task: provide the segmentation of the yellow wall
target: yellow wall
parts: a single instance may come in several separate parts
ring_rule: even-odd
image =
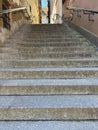
[[[10,7],[13,8],[22,7],[26,7],[27,9],[27,11],[29,15],[31,18],[32,23],[37,24],[40,22],[41,13],[40,9],[41,11],[40,3],[39,5],[39,0],[4,0],[8,6],[9,9]],[[11,23],[12,22],[19,21],[20,20],[24,17],[25,19],[23,12],[16,12],[12,14],[10,14]],[[0,9],[2,5],[2,0],[0,0]],[[2,24],[2,19],[0,19],[0,27]]]
[[[14,22],[19,20],[23,17],[23,13],[21,12],[14,12],[16,13],[11,13],[11,22]],[[11,5],[11,8],[15,8],[15,6],[13,5]]]
[[[29,17],[30,15],[33,20],[33,22],[34,24],[39,23],[40,17],[40,12],[39,7],[40,9],[39,0],[20,0],[22,1],[18,0],[13,0],[16,5],[22,7],[26,7],[29,14]],[[21,17],[21,13],[16,13],[16,15],[13,15],[13,20],[21,19],[22,15]],[[20,15],[17,15],[18,14]]]
[[[29,16],[32,16],[32,12],[30,12],[30,5],[32,10],[32,6],[31,1],[33,0],[20,0],[22,1],[18,0],[12,0],[11,4],[11,8],[25,7],[27,8],[27,13],[28,11]],[[22,14],[24,13],[20,11],[21,12],[16,12],[12,14],[12,22],[18,21],[22,19],[23,17],[25,18],[28,16],[24,17],[26,15]]]
[[[34,23],[39,23],[40,21],[40,16],[41,18],[40,14],[41,8],[39,4],[39,1],[38,0],[33,0],[32,2],[33,8],[32,12],[33,10]]]

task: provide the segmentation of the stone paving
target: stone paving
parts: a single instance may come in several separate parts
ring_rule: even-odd
[[[91,43],[85,38],[77,32],[66,25],[33,25],[29,24],[25,25],[11,37],[10,37],[6,43],[0,45],[0,108],[0,130],[24,130],[22,129],[37,130],[41,129],[48,130],[64,130],[66,127],[66,130],[98,130],[98,67],[98,55],[97,51],[96,46]]]

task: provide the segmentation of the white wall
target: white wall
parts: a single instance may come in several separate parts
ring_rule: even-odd
[[[62,23],[62,18],[61,20],[62,16],[62,0],[50,0],[50,9],[51,19],[51,23]],[[59,14],[60,18],[57,20],[53,20],[53,19],[55,15],[55,14]]]

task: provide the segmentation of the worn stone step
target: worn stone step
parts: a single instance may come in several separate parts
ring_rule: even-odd
[[[74,32],[72,30],[72,32],[69,30],[66,31],[65,29],[65,31],[63,30],[58,31],[56,28],[54,31],[50,29],[51,30],[47,30],[43,29],[45,30],[38,29],[40,30],[36,29],[32,29],[34,30],[30,29],[26,28],[28,29],[23,33],[26,34],[31,34],[29,33],[34,34],[38,33],[42,34],[42,32],[45,33],[46,31],[46,34],[49,33],[56,35],[54,34],[60,34],[69,33],[70,32],[71,33],[78,34],[80,33]],[[21,33],[25,30],[23,29],[24,30],[19,30],[19,33]]]
[[[41,31],[40,33],[34,32],[30,31],[32,32],[26,32],[25,34],[29,34],[25,36],[24,35],[24,34],[25,33],[21,32],[16,33],[11,37],[9,37],[9,39],[13,38],[17,36],[21,35],[21,38],[24,37],[28,37],[26,38],[31,37],[31,39],[34,35],[34,38],[39,38],[40,37],[44,38],[45,37],[50,37],[48,38],[52,37],[55,38],[53,37],[58,38],[69,38],[67,37],[73,38],[82,38],[88,40],[86,38],[79,34],[77,34],[72,32],[68,33],[70,32],[66,33],[68,32],[60,33],[62,32],[58,33],[59,32],[55,33],[51,33],[53,32],[49,33],[51,32],[47,33],[43,31],[43,34]],[[35,35],[38,34],[40,35]],[[41,35],[44,34],[46,35]],[[48,35],[49,34],[51,35]],[[75,36],[76,36],[77,37],[75,37]]]
[[[70,28],[69,30],[68,26],[66,29],[61,27],[60,25],[61,28],[57,27],[58,28],[54,27],[50,28],[52,27],[49,28],[45,28],[44,27],[42,28],[41,28],[37,27],[39,28],[34,28],[34,26],[28,29],[28,26],[26,29],[28,30],[24,33],[31,32],[41,32],[42,31],[49,32],[47,31],[59,33],[62,32],[60,33],[67,32],[71,31],[70,32],[72,31],[74,33],[79,33],[77,32],[74,30],[74,31]],[[23,29],[22,28],[19,32],[25,31],[24,30],[24,26]]]
[[[31,130],[51,130],[49,129],[54,130],[64,130],[66,128],[68,130],[98,130],[98,121],[78,121],[80,122],[76,121],[64,121],[66,122],[60,121],[43,121],[45,122],[41,121],[35,121],[37,122],[29,121],[20,121],[22,122],[16,121],[7,121],[9,122],[5,121],[1,121],[0,124],[0,130],[9,130],[7,129],[12,130],[28,130],[26,129]]]
[[[54,32],[50,30],[49,32],[49,30],[47,31],[43,30],[43,34],[47,34],[46,35],[48,34],[52,35],[53,33],[53,36],[57,36],[58,34],[63,35],[67,34],[68,35],[72,34],[78,36],[80,36],[80,34],[75,32],[71,32],[70,30],[68,31],[62,31],[61,29],[59,33],[58,30],[55,30]],[[30,35],[35,34],[33,35],[38,34],[42,35],[42,31],[40,30],[41,31],[36,31],[36,28],[34,31],[30,30],[28,32],[28,29],[23,33],[24,30],[21,30],[14,35],[20,35],[20,33],[23,37],[24,34],[32,34]],[[50,35],[48,35],[48,36],[49,36]]]
[[[37,79],[41,78],[42,80],[42,78],[47,79],[59,79],[57,78],[62,79],[76,79],[91,78],[98,78],[98,68],[96,67],[92,68],[88,67],[90,68],[12,68],[14,69],[10,68],[12,69],[8,68],[0,69],[0,79],[33,79],[31,78],[35,79],[33,78]]]
[[[77,95],[78,96],[71,95],[67,96],[0,96],[0,120],[7,120],[27,121],[46,120],[57,120],[62,121],[71,120],[75,120],[79,121],[84,120],[98,120],[98,95],[87,95],[83,96]]]
[[[32,32],[30,33],[28,34],[30,35],[26,35],[25,38],[82,38],[86,40],[88,40],[81,35],[70,33],[69,35],[69,33],[65,35],[66,34],[54,35],[56,34],[50,35],[52,34],[49,35],[45,34],[47,35],[42,35],[42,33],[39,35],[33,34],[32,36]],[[24,38],[24,33],[23,35],[20,33],[16,33],[18,34],[12,35],[14,36],[9,38],[9,39],[13,39],[17,36],[21,35],[21,38]]]
[[[25,32],[28,33],[32,33],[30,32],[35,33],[41,33],[43,30],[44,34],[45,32],[49,33],[47,32],[52,33],[57,33],[70,32],[70,30],[66,29],[68,30],[60,30],[63,32],[58,31],[58,29],[54,28],[47,29],[49,28],[44,29],[46,28],[42,29],[38,28],[37,30],[37,28],[33,29],[35,28],[31,29],[30,31],[30,29]],[[20,32],[24,31],[24,29],[22,30],[20,30]],[[27,29],[28,29],[28,28],[27,27]],[[74,33],[75,33],[75,32],[74,31]]]
[[[77,47],[75,46],[80,47],[89,47],[89,46],[87,42],[70,42],[72,41],[68,42],[61,42],[63,41],[59,42],[47,42],[43,41],[45,42],[40,41],[34,42],[29,42],[29,43],[25,41],[21,41],[23,42],[10,42],[4,46],[8,47],[12,47],[10,46],[14,47],[12,46],[17,47],[65,47],[63,46],[68,47]],[[2,46],[3,45],[0,46],[1,48]]]
[[[4,96],[5,95],[22,95],[20,96],[25,95],[25,96],[38,95],[70,95],[68,94],[73,95],[78,95],[76,94],[85,95],[98,95],[98,80],[96,79],[70,79],[72,80],[68,79],[64,80],[65,79],[30,79],[32,80],[28,79],[22,80],[23,79],[19,80],[0,80],[0,95]]]
[[[80,42],[76,41],[78,42],[70,41],[65,42],[67,41],[46,41],[48,42],[44,41],[29,41],[29,42],[25,40],[26,41],[23,41],[19,40],[21,41],[16,40],[14,41],[9,41],[5,43],[0,44],[0,48],[3,47],[11,47],[16,46],[16,47],[20,45],[26,46],[27,45],[32,46],[30,47],[34,46],[33,47],[38,45],[41,46],[41,45],[44,46],[49,47],[49,44],[51,46],[55,46],[59,47],[62,46],[60,47],[65,46],[70,47],[79,46],[77,47],[81,46],[79,47],[83,46],[86,47],[87,45],[87,47],[91,46],[95,48],[97,47],[91,45],[87,42],[83,42],[79,41]]]
[[[88,44],[82,43],[62,43],[64,42],[60,43],[56,43],[58,42],[52,43],[53,42],[48,43],[42,42],[43,43],[36,42],[38,43],[33,42],[35,43],[32,42],[28,44],[26,43],[28,42],[19,42],[17,43],[11,43],[13,44],[10,43],[2,46],[1,44],[0,47],[1,48],[5,46],[6,47],[10,47],[14,48],[12,47],[16,48],[14,47],[18,48],[23,47],[27,48],[30,47],[28,48],[32,47],[30,48],[35,47],[40,47],[38,48],[42,47],[46,48],[47,47],[62,47],[60,48],[65,47],[70,47],[68,48],[73,47],[75,48],[76,46],[77,48],[82,47],[80,48],[86,47],[84,48],[89,47]]]
[[[21,44],[25,45],[23,44],[30,45],[45,45],[49,46],[47,45],[55,46],[53,45],[60,46],[65,45],[69,46],[72,45],[70,46],[81,45],[85,45],[83,46],[88,45],[89,45],[89,43],[84,41],[85,42],[79,41],[75,41],[71,40],[69,41],[57,40],[59,41],[55,40],[53,41],[52,39],[51,41],[49,40],[45,41],[47,40],[41,40],[37,41],[39,40],[33,41],[33,40],[28,42],[27,40],[19,40],[15,41],[17,40],[13,41],[15,40],[9,42],[6,44],[10,44],[13,45],[14,44],[23,45]]]
[[[78,38],[72,37],[74,38],[66,37],[68,38],[61,37],[63,38],[56,37],[58,38],[53,37],[55,38],[51,37],[37,37],[39,38],[33,37],[24,37],[26,38],[23,37],[22,39],[22,37],[18,40],[24,40],[25,42],[25,40],[29,42],[30,41],[68,41],[72,40],[77,42],[78,41],[86,42],[87,40],[84,38]],[[13,38],[8,39],[14,41],[16,39]]]
[[[66,53],[57,53],[59,52],[55,53],[57,52],[53,53],[39,53],[41,52],[35,53],[29,53],[31,52],[25,53],[20,53],[22,52],[18,53],[0,53],[0,60],[4,60],[5,58],[5,60],[12,59],[16,59],[20,60],[18,59],[25,60],[29,59],[44,58],[83,58],[88,57],[88,58],[97,56],[95,54],[95,53],[86,52],[88,53],[84,52],[86,53],[81,52],[83,53],[79,52],[81,53],[77,52],[79,53],[76,52],[72,53],[67,52],[69,53],[64,52]]]
[[[86,51],[82,50],[74,50],[68,51],[70,50],[64,50],[64,48],[61,48],[59,51],[59,48],[57,49],[52,50],[54,49],[48,49],[46,48],[45,50],[45,47],[41,47],[41,48],[39,47],[34,47],[35,49],[30,48],[30,51],[28,46],[27,48],[27,52],[26,49],[26,48],[25,46],[24,50],[19,51],[17,47],[17,49],[11,49],[13,48],[7,49],[2,49],[0,52],[0,54],[7,54],[5,53],[10,54],[16,54],[16,55],[21,53],[25,54],[23,53],[31,53],[29,54],[35,53],[33,54],[37,53],[35,54],[41,53],[46,54],[44,53],[49,54],[53,53],[51,54],[56,53],[62,54],[65,53],[63,54],[67,53],[67,54],[71,52],[71,54],[75,53],[79,54],[77,53],[81,54],[79,53],[84,53],[85,54],[86,53],[87,55],[87,52],[90,54],[91,52],[92,55],[97,54],[96,51],[97,50],[92,49],[88,51],[85,50],[87,49],[84,50]],[[19,49],[21,48],[23,47],[19,47]],[[40,49],[42,48],[43,48],[44,49]]]
[[[28,52],[33,52],[31,53],[36,52],[69,52],[67,51],[74,52],[79,52],[77,51],[84,52],[82,51],[91,52],[96,52],[96,48],[92,47],[93,46],[89,46],[79,47],[80,46],[76,47],[78,46],[74,47],[76,46],[72,47],[71,46],[69,47],[16,47],[10,46],[12,47],[0,47],[0,53],[3,52],[7,53],[14,52],[25,52],[23,51]]]
[[[29,68],[36,67],[34,68],[39,67],[46,67],[44,68],[49,67],[51,68],[52,67],[58,68],[56,67],[98,67],[98,60],[97,58],[93,59],[95,58],[86,58],[84,59],[38,59],[32,60],[34,59],[30,60],[16,60],[12,59],[14,60],[8,60],[10,61],[3,59],[5,60],[0,60],[0,67],[5,68],[12,68],[10,67],[15,68]]]
[[[81,38],[62,38],[64,39],[58,38],[59,39],[51,38],[39,38],[41,37],[37,38],[35,38],[31,37],[33,38],[27,37],[29,38],[22,38],[22,36],[19,40],[18,38],[17,41],[29,41],[27,42],[34,41],[48,41],[46,42],[51,41],[52,42],[53,41],[57,41],[55,42],[59,41],[63,41],[66,42],[64,41],[69,42],[71,41],[76,42],[80,42],[78,41],[83,42],[88,42],[90,44],[87,40],[84,39],[84,40]],[[15,38],[10,38],[12,39],[8,39],[8,41],[15,41]]]
[[[61,33],[63,34],[59,33],[57,34],[51,33],[47,34],[49,33],[45,33],[43,32],[42,34],[42,32],[38,34],[39,33],[34,33],[30,32],[30,33],[25,34],[28,35],[24,37],[24,33],[23,36],[20,32],[20,34],[17,34],[10,38],[8,39],[12,39],[13,37],[13,39],[18,36],[21,35],[21,38],[24,38],[22,37],[27,38],[40,38],[38,37],[43,38],[71,38],[72,39],[76,37],[78,39],[79,38],[83,39],[82,38],[86,40],[88,40],[83,37],[83,36],[71,33],[70,34],[68,33]]]

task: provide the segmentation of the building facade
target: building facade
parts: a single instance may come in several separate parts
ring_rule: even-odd
[[[32,6],[33,18],[33,23],[37,24],[41,23],[41,14],[42,10],[41,5],[41,0],[31,0],[32,2],[33,8]]]
[[[62,22],[62,1],[60,0],[49,0],[50,4],[50,23],[54,23],[53,24],[57,23],[61,24]]]
[[[5,21],[9,22],[7,24],[11,24],[18,21],[22,19],[26,19],[27,20],[26,18],[28,17],[31,23],[37,24],[41,22],[41,0],[0,0],[0,10],[5,10],[18,8],[22,7],[26,7],[27,11],[19,11],[12,13],[4,14],[0,14],[0,27],[6,27],[5,25],[5,23],[6,25]]]
[[[0,0],[0,9],[1,13],[2,11],[11,9],[12,12],[13,9],[18,10],[13,12],[0,14],[0,42],[4,42],[6,39],[7,38],[18,29],[21,25],[25,23],[38,24],[41,22],[41,0]],[[24,9],[26,8],[26,10],[22,10]]]

